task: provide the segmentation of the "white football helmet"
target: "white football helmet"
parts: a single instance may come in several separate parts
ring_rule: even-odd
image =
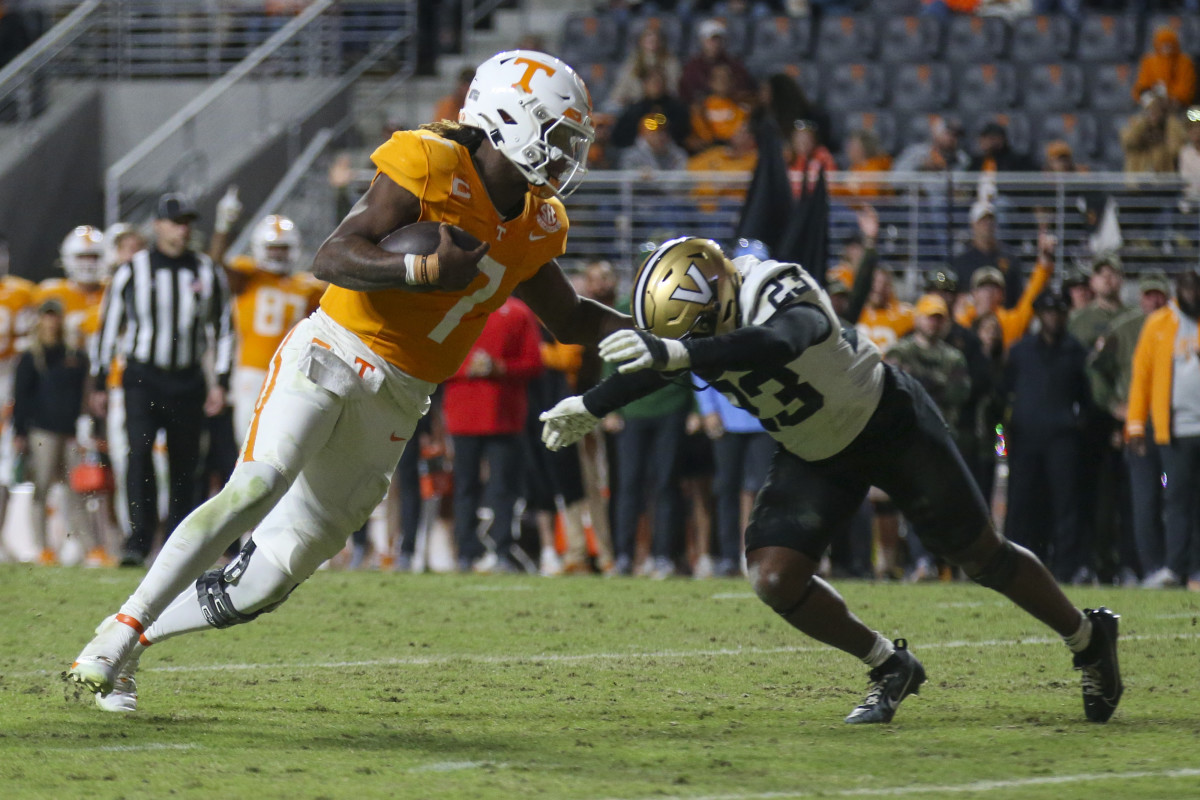
[[[497,53],[478,67],[459,116],[459,122],[483,129],[491,143],[517,167],[531,184],[561,198],[574,191],[585,174],[588,150],[595,137],[590,94],[581,78],[562,60],[530,49]]]
[[[251,234],[251,251],[257,267],[265,271],[280,274],[290,274],[299,264],[301,253],[301,239],[299,231],[291,219],[281,215],[269,215],[258,222]]]
[[[81,284],[98,284],[103,282],[105,275],[105,235],[100,229],[89,225],[83,225],[73,229],[63,241],[60,247],[60,258],[64,271],[69,279]]]

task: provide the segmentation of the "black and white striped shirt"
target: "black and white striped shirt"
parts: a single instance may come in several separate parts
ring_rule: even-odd
[[[207,345],[215,345],[214,371],[220,384],[228,389],[235,343],[230,294],[223,271],[206,255],[187,252],[177,258],[170,257],[153,248],[136,253],[130,261],[118,267],[103,300],[100,330],[94,345],[92,373],[98,377],[97,386],[103,386],[106,370],[119,352],[130,363],[136,363],[172,372],[200,368]]]

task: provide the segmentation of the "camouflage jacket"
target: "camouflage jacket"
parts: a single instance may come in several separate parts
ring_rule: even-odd
[[[961,409],[970,395],[971,385],[966,359],[962,352],[943,341],[936,341],[930,347],[922,346],[912,334],[896,342],[887,352],[886,359],[914,377],[930,394],[952,430],[956,430]]]

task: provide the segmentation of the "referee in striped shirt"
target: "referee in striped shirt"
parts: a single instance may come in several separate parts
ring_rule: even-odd
[[[157,203],[153,245],[117,268],[102,305],[100,331],[93,355],[93,409],[103,409],[107,369],[118,354],[125,362],[123,381],[128,448],[127,490],[131,531],[121,559],[122,566],[139,566],[148,558],[158,523],[157,490],[152,453],[158,430],[166,431],[170,481],[170,498],[165,530],[167,537],[199,503],[197,473],[201,463],[201,440],[206,415],[215,416],[224,408],[232,364],[234,339],[229,290],[221,267],[188,247],[192,224],[198,216],[192,204],[181,194],[164,194]],[[209,346],[214,346],[216,383],[209,388],[201,360]]]

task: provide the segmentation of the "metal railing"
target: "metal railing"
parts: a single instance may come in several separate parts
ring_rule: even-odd
[[[390,58],[403,75],[411,66],[412,56],[396,49],[403,39],[413,40],[414,1],[372,5],[373,12],[350,38],[340,37],[346,4],[327,0],[316,0],[274,33],[241,62],[179,111],[136,147],[107,170],[105,180],[105,224],[140,216],[139,211],[155,194],[169,188],[198,195],[220,177],[221,169],[304,116],[316,97],[329,96],[365,70]],[[353,53],[354,65],[347,73],[341,59]],[[296,55],[303,54],[307,61],[297,61]]]
[[[867,203],[877,209],[880,220],[879,252],[889,268],[914,273],[947,263],[970,239],[969,208],[979,195],[981,183],[993,193],[1000,240],[1031,269],[1040,229],[1054,233],[1059,239],[1059,264],[1067,265],[1092,255],[1092,238],[1108,201],[1114,202],[1122,245],[1119,251],[1131,272],[1154,267],[1174,271],[1184,264],[1200,264],[1200,202],[1186,200],[1183,183],[1175,175],[1005,173],[1000,175],[933,173],[869,173],[875,196],[838,194],[852,185],[851,174],[830,175],[830,260],[834,262],[857,227],[854,208]],[[747,173],[667,172],[649,177],[634,171],[590,172],[584,185],[566,201],[571,226],[565,262],[595,258],[609,258],[628,278],[644,243],[683,234],[703,236],[726,242],[732,241],[750,177]],[[374,173],[367,169],[356,174],[354,190],[364,191]]]
[[[5,122],[27,122],[41,110],[37,107],[44,102],[42,84],[52,65],[87,33],[92,29],[102,9],[101,0],[88,0],[78,4],[49,30],[21,53],[0,71],[0,109]]]

